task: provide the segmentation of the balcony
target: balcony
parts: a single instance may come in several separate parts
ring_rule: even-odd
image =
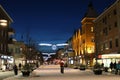
[[[15,30],[13,28],[9,27],[8,30],[8,34],[9,36],[14,34],[15,32]]]

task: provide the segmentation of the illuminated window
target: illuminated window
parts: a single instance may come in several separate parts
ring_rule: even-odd
[[[7,25],[7,20],[2,19],[1,21],[0,19],[0,26],[6,27]]]
[[[95,42],[94,37],[92,37],[91,40],[91,42]]]
[[[91,28],[91,32],[95,31],[94,30],[92,26]]]

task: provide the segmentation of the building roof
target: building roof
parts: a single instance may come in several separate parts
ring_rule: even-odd
[[[90,2],[88,6],[87,12],[85,13],[84,17],[96,18],[98,15],[96,11],[93,6],[92,2]]]
[[[113,4],[109,5],[98,17],[93,21],[95,22],[99,19],[106,13],[113,7],[118,3],[119,3],[120,0],[116,0]]]
[[[1,5],[0,6],[0,11],[1,13],[0,14],[4,17],[2,18],[6,18],[11,22],[13,22],[12,18],[11,18]]]

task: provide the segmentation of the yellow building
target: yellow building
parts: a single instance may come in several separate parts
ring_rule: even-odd
[[[96,19],[97,15],[97,14],[93,7],[92,3],[91,2],[88,6],[88,9],[84,17],[81,22],[82,23],[81,30],[80,29],[76,30],[73,36],[72,41],[72,45],[73,49],[75,52],[75,60],[76,60],[80,59],[80,63],[85,64],[89,66],[92,66],[93,65],[93,61],[95,50],[94,34],[94,22],[92,22]]]
[[[74,51],[74,57],[73,55],[74,59],[73,58],[74,61],[75,66],[76,65],[80,64],[80,58],[79,58],[81,51],[80,52],[81,48],[81,38],[80,29],[79,29],[75,31],[74,32],[72,39],[72,48]]]

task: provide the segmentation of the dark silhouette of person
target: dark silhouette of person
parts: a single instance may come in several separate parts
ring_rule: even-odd
[[[17,75],[18,73],[18,68],[16,64],[13,66],[14,74]]]
[[[101,64],[102,68],[104,68],[104,63]]]
[[[112,63],[111,61],[110,66],[111,72],[114,66],[113,61]]]
[[[19,70],[21,70],[21,66],[22,66],[20,62],[19,64]]]
[[[64,71],[64,62],[61,58],[60,65],[60,71],[63,75]]]
[[[114,65],[114,69],[116,69],[116,62],[112,65]]]

